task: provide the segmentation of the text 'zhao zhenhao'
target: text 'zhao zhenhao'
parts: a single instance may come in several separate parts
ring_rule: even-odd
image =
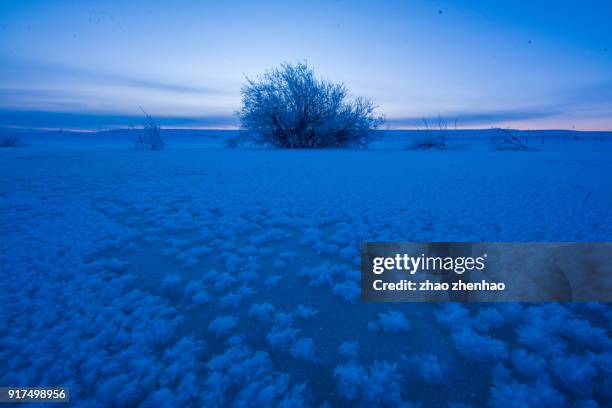
[[[361,300],[368,302],[441,302],[451,301],[472,302],[552,302],[567,301],[606,302],[612,301],[612,243],[526,243],[407,242],[371,242],[361,244]]]

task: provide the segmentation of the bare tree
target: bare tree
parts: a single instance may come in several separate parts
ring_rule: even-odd
[[[144,119],[142,132],[138,134],[137,138],[134,144],[134,148],[140,150],[165,150],[166,144],[161,135],[161,129],[160,127],[151,116],[140,107],[140,108],[144,115]]]
[[[425,137],[417,142],[413,147],[419,149],[432,149],[445,150],[449,148],[448,137],[448,122],[439,115],[433,123],[426,118],[423,118],[422,125],[418,128],[425,132]],[[454,125],[456,130],[457,121],[455,119]]]
[[[517,150],[521,151],[524,150],[528,150],[527,144],[523,142],[517,137],[511,133],[510,129],[495,128],[500,133],[501,137],[498,141],[498,148],[501,150]]]
[[[224,144],[226,148],[234,149],[240,147],[241,141],[239,137],[233,137],[225,140]]]
[[[262,143],[285,148],[321,148],[332,147],[365,146],[369,141],[373,131],[383,123],[384,118],[375,114],[376,108],[370,100],[365,98],[349,99],[346,87],[342,84],[336,84],[316,77],[313,70],[305,63],[283,64],[278,68],[267,72],[255,80],[247,79],[247,83],[242,89],[242,107],[238,113],[243,128],[251,132],[255,140]]]
[[[17,137],[9,135],[5,130],[1,129],[0,130],[0,147],[3,148],[12,147],[16,147],[20,146],[20,141]]]

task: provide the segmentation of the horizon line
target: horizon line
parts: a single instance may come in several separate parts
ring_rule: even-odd
[[[612,129],[579,129],[557,128],[523,128],[496,126],[480,127],[477,126],[473,127],[461,127],[449,129],[428,129],[421,127],[399,127],[380,129],[374,129],[373,132],[400,131],[448,132],[479,131],[502,129],[523,132],[567,132],[612,133]],[[142,127],[107,127],[94,129],[90,128],[44,127],[20,126],[5,125],[0,124],[0,130],[12,129],[22,131],[58,132],[75,133],[97,133],[121,131],[135,131],[145,129]],[[170,126],[160,126],[160,130],[189,131],[242,131],[246,132],[249,130],[236,127],[229,126],[225,127],[219,126],[202,127],[196,126],[192,127]]]
[[[590,118],[577,118],[571,115],[555,114],[534,113],[527,109],[513,110],[470,112],[446,112],[435,115],[403,116],[387,116],[384,123],[377,129],[384,130],[440,130],[439,123],[448,130],[464,130],[500,128],[522,130],[552,130],[595,131],[612,132],[612,119],[597,115]],[[100,112],[27,109],[4,106],[0,106],[0,127],[39,130],[56,130],[93,131],[121,129],[142,125],[142,116],[134,112],[118,112],[108,111]],[[199,115],[178,115],[166,114],[158,115],[153,111],[152,116],[161,127],[167,129],[188,129],[237,130],[241,128],[239,116],[222,112]]]

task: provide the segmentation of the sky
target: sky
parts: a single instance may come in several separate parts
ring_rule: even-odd
[[[167,127],[233,128],[239,125],[235,112],[240,108],[240,89],[246,77],[253,78],[284,62],[307,61],[320,77],[344,83],[352,96],[369,96],[387,118],[386,128],[408,128],[420,126],[425,118],[441,118],[462,128],[510,127],[520,129],[612,130],[612,3],[608,0],[579,1],[549,0],[522,2],[502,0],[306,1],[138,1],[4,0],[0,2],[0,126],[77,129],[96,129],[122,127],[141,122],[141,107]]]

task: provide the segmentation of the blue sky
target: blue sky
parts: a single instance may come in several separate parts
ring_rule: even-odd
[[[612,129],[612,1],[436,1],[198,1],[25,1],[5,0],[0,3],[0,125],[64,128],[92,128],[119,127],[138,121],[139,105],[169,127],[232,127],[238,123],[234,113],[240,106],[240,88],[246,76],[253,77],[283,62],[308,61],[320,76],[345,83],[354,96],[369,96],[387,117],[389,127],[403,128],[418,125],[423,118],[441,116],[461,127],[506,126],[520,128]]]

